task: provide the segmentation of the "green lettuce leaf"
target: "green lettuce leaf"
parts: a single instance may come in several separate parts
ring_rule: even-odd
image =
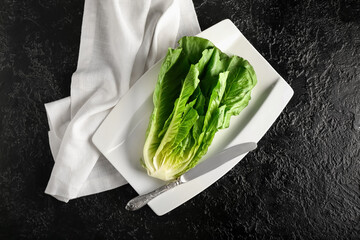
[[[237,56],[230,57],[223,53],[208,40],[197,37],[183,37],[179,42],[179,47],[175,49],[169,49],[161,68],[153,96],[154,107],[146,134],[146,139],[143,151],[142,164],[147,171],[148,175],[164,180],[174,179],[196,165],[201,158],[207,151],[216,133],[220,129],[229,127],[231,116],[238,115],[249,103],[251,96],[251,91],[257,82],[256,75],[251,65],[245,60]]]

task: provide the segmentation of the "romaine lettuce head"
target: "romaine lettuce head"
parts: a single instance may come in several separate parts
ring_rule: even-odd
[[[256,75],[252,66],[243,58],[236,56],[229,57],[218,49],[208,40],[197,37],[183,37],[179,42],[179,47],[175,49],[169,49],[161,68],[153,96],[154,107],[146,134],[146,139],[143,151],[142,164],[150,176],[164,180],[174,179],[196,165],[200,159],[207,151],[217,131],[229,126],[231,116],[237,115],[247,106],[251,96],[251,91],[257,82]]]

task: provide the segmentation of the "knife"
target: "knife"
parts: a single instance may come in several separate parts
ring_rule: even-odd
[[[137,196],[128,202],[126,206],[126,210],[134,211],[139,209],[146,205],[149,201],[163,193],[177,186],[195,179],[207,173],[212,171],[221,166],[227,162],[238,156],[253,150],[257,147],[257,144],[253,142],[247,142],[230,147],[211,157],[200,163],[198,165],[184,173],[183,175],[165,185],[158,188],[146,194]]]

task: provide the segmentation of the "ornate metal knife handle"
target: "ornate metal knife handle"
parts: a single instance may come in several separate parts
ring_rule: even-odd
[[[181,178],[179,178],[174,181],[170,182],[169,183],[154,190],[146,194],[137,196],[128,202],[125,208],[127,210],[133,211],[137,210],[141,208],[149,202],[149,201],[158,196],[162,193],[179,185],[183,183],[180,179]]]

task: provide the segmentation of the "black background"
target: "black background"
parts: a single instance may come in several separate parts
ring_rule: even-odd
[[[46,113],[43,104],[68,96],[70,92],[71,75],[76,69],[84,1],[66,0],[30,1],[0,0],[0,239],[243,239],[360,239],[360,132],[353,127],[355,113],[360,113],[360,1],[328,1],[308,0],[296,1],[274,0],[265,1],[253,0],[234,1],[193,0],[201,27],[205,29],[225,18],[231,19],[247,38],[294,89],[295,95],[283,112],[260,142],[257,150],[251,153],[224,177],[200,194],[173,211],[161,217],[156,216],[148,207],[136,212],[127,212],[124,208],[127,201],[136,195],[135,191],[128,185],[106,192],[63,203],[43,193],[54,163],[49,149],[47,133],[48,129]]]

